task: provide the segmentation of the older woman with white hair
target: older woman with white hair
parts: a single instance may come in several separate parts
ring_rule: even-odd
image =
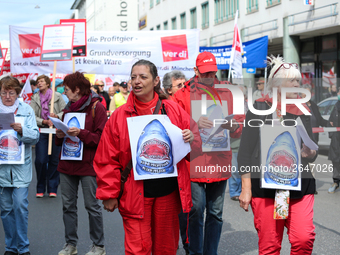
[[[291,255],[310,254],[312,253],[315,236],[313,221],[313,211],[315,187],[315,181],[309,169],[308,163],[314,161],[317,155],[317,152],[308,148],[304,143],[301,143],[300,153],[301,161],[301,190],[285,190],[285,186],[281,189],[268,189],[261,186],[261,154],[266,153],[265,151],[261,151],[261,144],[266,138],[260,139],[260,119],[264,121],[276,119],[285,120],[285,126],[294,125],[296,118],[300,118],[310,138],[312,138],[312,131],[310,117],[309,115],[304,115],[300,109],[294,105],[287,105],[286,115],[281,114],[281,88],[299,88],[301,76],[297,63],[288,63],[278,56],[269,58],[272,68],[269,77],[269,88],[270,94],[273,94],[273,88],[277,88],[278,101],[277,108],[272,114],[265,116],[258,116],[248,110],[246,117],[246,123],[252,119],[252,126],[246,125],[243,130],[238,157],[238,163],[242,180],[242,191],[239,198],[241,207],[247,212],[250,204],[254,215],[254,224],[258,234],[259,240],[259,254],[280,254],[282,238],[283,238],[284,227],[286,227],[291,247]],[[276,151],[275,164],[281,168],[287,166],[291,171],[293,165],[289,159],[290,155],[281,147]],[[273,103],[273,99],[270,95],[266,95],[265,97],[256,101],[254,105],[254,109],[263,110],[270,109]],[[286,98],[293,99],[299,98],[298,93],[293,91],[286,93]],[[282,142],[289,146],[293,146],[292,141],[285,138]],[[251,166],[256,166],[260,171],[240,171],[246,169],[256,169]],[[303,106],[308,109],[304,103]],[[288,130],[293,127],[287,127]],[[286,210],[279,210],[283,208]]]
[[[15,118],[15,122],[10,125],[11,129],[0,129],[0,205],[1,217],[5,234],[6,255],[29,255],[29,242],[27,234],[28,224],[28,187],[32,179],[32,154],[31,147],[39,141],[39,133],[33,109],[25,103],[18,100],[18,96],[21,91],[20,82],[15,78],[8,76],[0,80],[1,97],[0,104],[0,113],[14,114]]]

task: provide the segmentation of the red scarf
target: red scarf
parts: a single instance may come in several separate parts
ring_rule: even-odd
[[[294,115],[303,115],[304,113],[294,104],[287,104],[286,107],[286,112],[287,112]],[[269,97],[269,96],[267,93],[265,96],[255,101],[264,102],[265,102],[271,106],[272,104],[273,98]],[[277,102],[277,109],[281,111],[281,102]],[[310,113],[310,110],[308,106],[304,103],[303,102],[303,107],[306,108]],[[299,99],[302,98],[298,96],[297,98]]]
[[[159,99],[158,93],[154,92],[154,98],[150,101],[145,103],[138,100],[134,93],[131,93],[133,96],[134,105],[136,110],[139,115],[148,115],[153,114],[154,110]]]
[[[69,112],[77,112],[83,105],[88,99],[90,95],[90,94],[88,95],[83,95],[79,100],[75,102],[71,102],[71,104],[69,108]]]

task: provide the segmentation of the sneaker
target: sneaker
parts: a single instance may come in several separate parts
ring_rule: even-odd
[[[44,195],[44,193],[36,193],[36,198],[42,198]]]
[[[78,249],[74,246],[70,244],[65,244],[63,248],[58,254],[59,255],[74,255],[78,253],[77,250]]]
[[[331,187],[328,189],[328,193],[332,193],[331,194],[335,192],[335,190],[339,188],[339,184],[337,183],[333,183]]]
[[[56,198],[57,196],[57,194],[55,193],[49,193],[49,197],[52,198]]]
[[[239,196],[233,196],[235,197],[231,197],[231,200],[235,201],[239,201]]]
[[[87,254],[86,252],[86,255],[106,255],[105,247],[95,246],[97,245],[92,245],[90,250]]]
[[[24,253],[18,255],[31,255],[30,252],[26,252]]]

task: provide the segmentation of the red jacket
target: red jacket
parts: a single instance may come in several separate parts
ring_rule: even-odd
[[[231,168],[226,172],[221,171],[220,173],[216,172],[213,174],[206,172],[200,172],[197,174],[197,169],[201,169],[207,168],[212,166],[217,168],[217,166],[223,167],[223,166],[227,167],[231,166],[231,162],[232,154],[231,149],[230,151],[212,152],[205,152],[200,156],[190,160],[190,172],[192,176],[191,181],[195,182],[199,182],[208,183],[220,181],[228,179],[231,175]],[[187,113],[191,114],[191,100],[201,100],[202,93],[207,95],[207,100],[212,100],[212,98],[205,92],[199,88],[210,90],[209,86],[199,83],[196,76],[187,81],[182,89],[177,91],[174,96],[178,103]],[[230,115],[233,111],[233,102],[232,93],[227,89],[219,89],[215,89],[220,97],[222,101],[227,101],[228,108],[228,112]],[[234,138],[238,138],[241,136],[243,125],[239,125],[239,127],[236,131],[232,133],[230,131],[230,137]],[[235,115],[234,118],[239,124],[245,119],[245,115]],[[214,84],[218,84],[225,83],[220,81],[215,79]]]
[[[120,170],[123,170],[131,159],[131,151],[127,123],[126,118],[130,117],[139,116],[134,108],[134,96],[129,96],[127,103],[118,108],[113,113],[106,125],[94,160],[94,167],[97,174],[97,180],[98,186],[96,194],[97,199],[103,200],[107,200],[111,198],[117,198],[121,188],[121,175]],[[132,169],[124,186],[124,191],[119,202],[119,210],[121,215],[136,218],[144,218],[144,194],[143,181],[135,181]],[[189,129],[194,133],[195,138],[191,146],[191,156],[200,151],[201,145],[201,140],[199,134],[198,128],[196,124],[190,128],[190,116],[177,104],[169,100],[161,100],[167,114],[173,124],[182,129]],[[190,182],[189,172],[184,159],[177,164],[178,173],[177,177],[180,197],[183,211],[188,213],[192,206]]]
[[[102,104],[98,102],[95,109],[95,117],[93,120],[92,111],[92,106],[95,101],[100,100],[98,96],[93,96],[88,103],[90,104],[84,108],[81,112],[86,113],[85,124],[85,129],[81,129],[78,137],[83,143],[83,160],[79,161],[67,160],[60,160],[58,166],[57,170],[62,173],[71,175],[90,176],[96,176],[93,166],[93,161],[102,132],[107,121],[106,108]],[[57,138],[55,135],[55,141],[56,145],[61,146],[64,139]]]

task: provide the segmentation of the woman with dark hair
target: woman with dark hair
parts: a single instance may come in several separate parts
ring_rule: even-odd
[[[2,130],[0,127],[0,138],[1,142],[0,155],[0,205],[1,217],[5,234],[6,255],[29,255],[29,241],[27,236],[28,220],[28,187],[32,179],[32,164],[31,160],[32,154],[31,147],[39,141],[39,131],[36,122],[33,110],[30,106],[25,103],[18,100],[21,89],[19,81],[15,78],[7,76],[0,80],[1,97],[0,104],[0,113],[11,113],[24,121],[11,124],[11,130]],[[6,163],[7,160],[13,160],[21,155],[21,144],[24,144],[24,164]]]
[[[57,191],[59,183],[59,175],[57,168],[59,160],[58,159],[61,148],[57,146],[53,143],[52,148],[52,154],[48,156],[48,148],[49,134],[41,134],[38,142],[35,147],[35,151],[37,156],[35,160],[35,165],[37,176],[37,185],[36,198],[43,198],[46,188],[50,198],[55,198],[57,195]],[[49,116],[61,119],[63,114],[62,111],[66,105],[60,93],[55,92],[54,102],[53,104],[54,110],[51,114],[51,101],[52,97],[51,80],[46,75],[42,75],[37,78],[37,81],[39,91],[33,95],[30,104],[34,111],[38,128],[47,128],[53,126],[52,122],[49,118]],[[55,136],[53,135],[53,140]]]
[[[275,102],[272,96],[277,91],[277,107],[273,113],[265,116],[256,115],[249,110],[246,115],[246,123],[252,123],[252,125],[246,125],[243,130],[238,155],[238,165],[242,179],[242,190],[239,198],[240,206],[247,212],[250,204],[254,215],[254,223],[259,239],[259,255],[268,254],[279,255],[285,226],[291,245],[291,255],[312,254],[315,237],[313,218],[313,211],[315,187],[315,182],[308,165],[316,159],[317,151],[309,149],[302,141],[299,156],[294,140],[288,136],[277,136],[270,148],[274,148],[269,155],[270,150],[262,151],[261,143],[268,137],[260,139],[260,129],[264,122],[272,120],[284,121],[287,130],[291,130],[295,120],[300,118],[310,138],[312,139],[312,130],[310,116],[304,114],[297,106],[292,104],[287,106],[285,116],[281,112],[281,93],[283,89],[300,87],[301,74],[296,63],[287,63],[280,57],[269,58],[272,67],[269,77],[269,86],[270,94],[255,101],[254,108],[258,110],[269,110]],[[261,182],[265,182],[261,174],[265,169],[262,165],[261,158],[264,153],[268,159],[268,169],[275,168],[266,172],[271,174],[271,179],[283,184],[277,189],[262,188]],[[287,190],[284,184],[295,179],[296,169],[299,173],[301,178],[301,190]],[[299,94],[291,90],[286,93],[286,98],[297,99]],[[303,104],[304,109],[308,109],[307,105]],[[301,158],[301,163],[297,160]]]
[[[104,209],[111,212],[118,208],[123,219],[125,234],[125,254],[148,254],[159,255],[176,254],[179,238],[179,222],[178,215],[182,208],[184,212],[189,212],[192,205],[189,173],[184,158],[177,165],[178,177],[174,177],[139,181],[134,181],[134,174],[130,167],[131,153],[127,123],[126,118],[136,116],[156,114],[166,114],[172,123],[182,130],[183,140],[190,143],[192,148],[191,157],[201,149],[201,142],[197,125],[193,122],[190,132],[190,116],[177,104],[170,100],[161,100],[167,97],[160,89],[160,79],[157,73],[157,69],[154,64],[146,60],[140,60],[133,65],[131,72],[132,90],[126,104],[122,105],[114,111],[105,128],[95,157],[94,164],[98,183],[97,198],[103,200]],[[122,171],[126,168],[130,170],[123,188],[121,186]],[[181,148],[172,148],[173,151]]]
[[[92,90],[97,94],[100,96],[101,100],[101,102],[105,108],[107,108],[107,104],[105,99],[100,93],[99,86],[97,85],[93,85],[92,87],[91,85],[91,90]]]
[[[84,199],[84,204],[89,216],[89,221],[90,237],[93,243],[90,251],[85,255],[105,255],[102,210],[96,198],[96,190],[97,186],[96,179],[96,174],[93,167],[93,159],[104,127],[107,120],[106,110],[102,104],[97,103],[101,101],[99,95],[91,91],[91,84],[80,71],[66,76],[64,80],[65,92],[70,101],[66,106],[64,110],[64,117],[69,113],[85,113],[85,128],[70,127],[67,133],[68,135],[78,137],[82,143],[83,153],[83,158],[81,161],[77,160],[60,160],[58,167],[60,174],[60,183],[63,208],[63,218],[65,230],[65,237],[66,243],[63,249],[59,253],[59,255],[69,255],[77,253],[77,244],[78,240],[77,231],[77,202],[79,181],[81,182]],[[67,135],[62,131],[57,129],[55,142],[59,147],[68,140],[64,137]]]

